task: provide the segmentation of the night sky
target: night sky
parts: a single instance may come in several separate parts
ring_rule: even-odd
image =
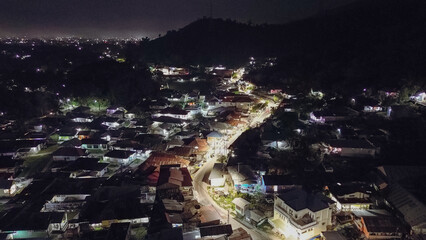
[[[154,38],[160,34],[164,34],[167,30],[178,29],[195,20],[204,16],[210,16],[210,0],[0,0],[0,36],[7,36],[51,37],[56,36],[107,37],[142,37],[146,36]],[[254,23],[284,23],[289,21],[303,18],[317,13],[320,8],[319,0],[212,0],[214,18],[229,18],[244,22],[250,20]],[[335,7],[355,0],[323,0],[323,9]]]

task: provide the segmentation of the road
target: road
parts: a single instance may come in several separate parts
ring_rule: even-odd
[[[210,152],[206,154],[207,158],[206,162],[193,176],[193,183],[195,192],[194,195],[201,205],[212,205],[220,216],[223,223],[228,223],[228,212],[224,209],[217,205],[215,201],[211,198],[207,191],[208,181],[208,177],[216,161],[216,158],[209,157],[212,155]],[[254,240],[273,239],[281,239],[276,236],[268,234],[250,226],[249,224],[243,224],[236,220],[231,216],[229,218],[229,222],[232,226],[233,229],[240,228],[240,227],[246,230]],[[254,127],[261,123],[270,116],[271,110],[270,112],[271,107],[277,106],[279,104],[272,103],[267,108],[268,110],[262,112],[251,118],[251,122],[250,127]],[[235,131],[228,141],[224,142],[225,147],[229,147],[246,129],[249,126],[245,126]]]
[[[193,176],[193,180],[194,188],[196,192],[196,196],[200,204],[205,205],[212,205],[220,216],[222,223],[228,223],[228,212],[224,209],[217,205],[215,201],[211,198],[207,191],[208,181],[208,177],[212,169],[215,162],[216,162],[214,158],[212,158],[207,161],[199,171]],[[233,229],[242,228],[246,230],[254,240],[275,239],[280,239],[273,235],[269,235],[255,228],[250,228],[244,225],[237,221],[231,216],[229,218],[229,222],[232,226]]]

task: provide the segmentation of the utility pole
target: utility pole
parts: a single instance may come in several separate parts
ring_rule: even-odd
[[[228,225],[229,224],[230,214],[229,208],[227,211],[228,211],[227,220]]]

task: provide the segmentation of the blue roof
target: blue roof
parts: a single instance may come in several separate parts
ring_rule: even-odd
[[[219,138],[223,136],[221,133],[214,131],[210,133],[206,136],[208,137],[217,138]]]

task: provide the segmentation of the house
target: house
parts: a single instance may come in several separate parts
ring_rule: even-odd
[[[245,218],[247,219],[247,220],[255,226],[257,226],[263,223],[267,218],[265,214],[259,210],[255,209],[254,210],[250,210],[248,215],[250,216]]]
[[[378,100],[372,99],[364,99],[362,102],[363,107],[363,111],[368,113],[375,112],[379,112],[383,111],[383,108]]]
[[[168,107],[159,111],[159,112],[152,115],[153,118],[166,117],[176,118],[179,119],[188,120],[190,117],[190,112],[188,111],[177,108]]]
[[[324,240],[346,240],[346,237],[345,237],[340,233],[336,231],[325,231],[321,233],[321,238],[319,239]]]
[[[208,124],[210,125],[209,126],[210,130],[220,132],[218,133],[225,134],[229,134],[233,131],[233,127],[227,123],[223,122],[212,122]]]
[[[113,117],[106,117],[102,119],[102,124],[110,128],[118,128],[121,124],[120,125],[121,121],[119,118]]]
[[[81,140],[81,148],[89,150],[108,150],[108,142],[102,139],[94,139],[90,138],[92,139],[85,139]]]
[[[226,155],[226,139],[222,136],[224,135],[216,131],[211,131],[207,136],[207,142],[209,146],[213,149],[215,154],[219,155]]]
[[[149,108],[152,109],[156,110],[165,109],[170,106],[170,102],[168,100],[164,99],[161,99],[157,100],[152,100],[150,104],[149,103]]]
[[[136,113],[132,112],[126,112],[124,115],[125,119],[130,119],[131,120],[136,118]]]
[[[124,112],[128,111],[123,107],[117,106],[111,106],[107,108],[106,113],[108,115],[112,115],[118,111]]]
[[[182,167],[186,167],[189,165],[190,161],[184,159],[174,155],[166,153],[156,152],[152,152],[148,159],[144,162],[142,166],[143,170],[145,170],[153,166],[157,168],[159,170],[161,165],[174,165],[178,164]]]
[[[189,138],[193,138],[197,136],[198,136],[199,133],[196,131],[184,131],[186,130],[182,131],[176,134],[174,137],[180,139],[180,140]]]
[[[134,160],[136,159],[136,152],[132,151],[118,150],[113,150],[111,151],[110,151],[104,155],[104,160],[111,163],[116,163],[126,165],[130,163]]]
[[[289,189],[297,188],[301,188],[301,185],[296,183],[296,181],[293,177],[286,175],[262,175],[262,191],[265,193],[279,193],[285,191]]]
[[[242,165],[238,164],[237,166],[228,166],[228,171],[231,176],[232,181],[234,186],[237,191],[239,191],[247,193],[253,193],[255,190],[255,188],[258,184],[258,178],[253,172],[250,166],[248,165]]]
[[[80,148],[66,147],[62,147],[53,152],[52,156],[54,161],[74,161],[79,158],[85,156],[87,156],[87,154],[86,150]]]
[[[121,140],[123,141],[118,141],[111,146],[112,149],[115,150],[119,150],[134,151],[138,153],[139,154],[143,153],[145,149],[146,148],[139,143],[139,142],[131,140]]]
[[[14,141],[10,143],[17,149],[15,153],[14,154],[14,158],[18,158],[24,156],[37,153],[42,149],[43,149],[46,144],[46,141],[42,140],[17,140],[19,141]]]
[[[184,204],[181,202],[176,201],[178,200],[165,199],[160,200],[162,201],[164,208],[164,214],[168,225],[174,228],[178,227],[179,228],[183,227],[184,223],[183,217],[182,214],[184,210]],[[154,218],[159,218],[161,214],[155,214]],[[156,222],[157,219],[153,219],[153,222]],[[160,221],[162,220],[157,220]]]
[[[209,239],[209,238],[205,238],[208,237],[209,235],[210,239],[221,239],[220,237],[223,237],[231,235],[233,233],[232,226],[231,224],[228,224],[224,225],[219,225],[200,227],[199,230],[200,234],[199,234],[202,238],[203,239]]]
[[[327,226],[331,226],[332,222],[332,208],[330,207],[330,203],[322,194],[314,194],[301,189],[291,189],[277,196],[276,197],[274,203],[274,217],[268,221],[274,228],[277,231],[285,236],[285,238],[306,239],[310,239],[321,234],[322,232],[327,230]]]
[[[371,142],[365,139],[339,139],[337,140],[329,140],[325,141],[325,146],[327,147],[326,152],[344,157],[375,157],[378,150]]]
[[[325,123],[341,121],[347,120],[358,114],[356,111],[348,108],[346,108],[337,107],[332,109],[327,109],[320,111],[315,111],[310,113],[310,119],[312,122],[319,123]]]
[[[89,130],[82,130],[77,133],[77,137],[79,140],[88,139],[93,135],[93,132]]]
[[[340,184],[333,185],[329,187],[330,195],[331,199],[336,202],[337,211],[351,211],[363,209],[369,209],[373,204],[371,199],[370,201],[370,196],[373,190],[372,188],[367,185],[359,183],[349,183],[347,184]]]
[[[13,180],[11,180],[0,178],[0,198],[3,197],[8,197],[13,196],[16,192],[17,188],[16,184],[14,184]]]
[[[75,108],[70,112],[72,113],[89,113],[90,111],[90,107],[82,106],[78,106],[80,107]]]
[[[82,112],[70,112],[72,113],[68,113],[67,116],[72,122],[83,123],[89,123],[93,121],[93,116],[91,114]]]
[[[424,201],[419,197],[419,193],[414,190],[416,188],[412,186],[405,186],[400,183],[391,183],[387,188],[385,192],[385,198],[387,203],[399,213],[401,214],[404,220],[411,228],[412,233],[419,234],[426,234],[426,205]],[[424,177],[423,176],[419,178],[421,182]],[[416,185],[420,183],[419,181],[416,181]],[[422,189],[422,187],[419,188]]]
[[[175,67],[169,66],[171,67],[165,66],[157,66],[153,69],[156,71],[160,71],[164,76],[172,76],[187,75],[189,74],[189,70],[185,68],[179,67]]]
[[[181,146],[183,147],[174,147],[170,149],[166,152],[177,156],[190,161],[194,160],[196,157],[196,155],[194,153],[194,149],[190,147],[186,146]]]
[[[65,194],[61,195],[55,195],[43,205],[43,208],[39,211],[42,212],[78,212],[83,207],[86,202],[86,198],[90,196],[89,194]]]
[[[80,140],[77,138],[73,138],[73,139],[66,141],[62,142],[60,145],[60,146],[65,147],[69,147],[80,148],[82,145],[81,140]]]
[[[215,187],[224,186],[225,182],[225,175],[224,171],[225,167],[225,164],[221,163],[215,163],[211,171],[208,179],[211,186]]]
[[[70,128],[64,128],[57,132],[58,136],[58,142],[61,142],[70,140],[77,137],[77,130]]]
[[[254,102],[252,98],[247,95],[229,95],[218,98],[214,98],[208,101],[208,103],[209,107],[213,108],[222,107],[233,107],[244,110],[247,110],[251,108]]]
[[[185,143],[179,138],[173,138],[173,139],[167,142],[167,149],[170,149],[176,147],[180,147]]]
[[[105,228],[109,228],[113,223],[122,222],[120,223],[127,222],[131,224],[131,226],[142,226],[149,223],[149,217],[148,215],[152,206],[148,204],[142,204],[139,198],[140,186],[134,185],[127,186],[101,186],[90,197],[86,199],[87,202],[80,212],[78,220],[80,222],[84,222],[89,223],[90,228],[94,229],[102,227]]]
[[[228,122],[235,122],[240,123],[236,125],[231,124],[232,126],[236,126],[240,124],[242,125],[247,124],[248,122],[248,115],[244,114],[243,114],[240,112],[231,111],[226,117],[226,120],[228,120]]]
[[[358,228],[365,236],[366,239],[402,239],[402,230],[399,224],[395,218],[391,216],[388,212],[384,211],[378,212],[367,212],[369,211],[363,212],[356,212],[356,217],[355,224]]]
[[[252,240],[252,238],[247,231],[240,227],[236,229],[233,229],[233,233],[228,237],[228,240]]]
[[[107,171],[107,166],[110,164],[106,163],[100,163],[98,158],[79,158],[66,167],[62,169],[62,172],[66,172],[70,174],[69,177],[72,178],[98,178],[103,176]]]
[[[0,229],[2,233],[8,234],[7,239],[47,239],[55,233],[60,233],[64,232],[68,223],[65,213],[61,212],[29,212],[24,209],[14,208],[5,212],[0,220]]]
[[[182,168],[177,165],[163,165],[160,169],[160,174],[158,180],[156,189],[157,195],[162,198],[166,197],[167,198],[172,197],[176,194],[182,194],[183,198],[182,200],[190,200],[193,196],[193,190],[192,179],[187,168]]]
[[[163,121],[164,118],[168,118],[170,117],[161,117],[154,120],[156,124],[153,125],[150,130],[150,133],[155,134],[159,134],[164,136],[167,138],[172,135],[180,131],[181,129],[181,125],[183,125],[183,124],[180,119],[175,119],[171,118],[174,121],[178,120],[177,121],[181,123],[162,122],[164,123],[156,122],[159,121]]]
[[[417,94],[410,97],[410,100],[415,101],[417,103],[425,103],[426,101],[426,93],[424,92],[419,92],[421,93],[417,93]]]
[[[235,210],[238,215],[241,216],[245,216],[248,212],[250,204],[251,203],[242,198],[235,198],[232,202],[235,206]]]
[[[212,205],[207,205],[209,206],[202,206],[199,211],[200,217],[199,216],[200,222],[199,226],[204,226],[219,225],[221,220],[221,218],[219,214],[216,210]]]
[[[207,136],[207,142],[209,145],[214,147],[215,143],[221,140],[223,136],[222,134],[216,131],[214,131],[210,132]]]
[[[101,135],[101,139],[105,140],[109,142],[110,141],[117,141],[121,139],[122,135],[122,131],[120,130],[108,130],[108,131],[104,133]]]
[[[209,146],[206,140],[207,139],[203,139],[196,137],[197,138],[189,139],[185,139],[184,142],[189,142],[186,146],[190,147],[193,149],[193,153],[196,155],[198,160],[199,160],[203,159],[205,155],[208,151],[209,150]]]
[[[30,140],[45,141],[47,139],[48,135],[46,132],[38,131],[31,131],[26,133],[24,133],[26,134],[22,137],[17,140]]]

